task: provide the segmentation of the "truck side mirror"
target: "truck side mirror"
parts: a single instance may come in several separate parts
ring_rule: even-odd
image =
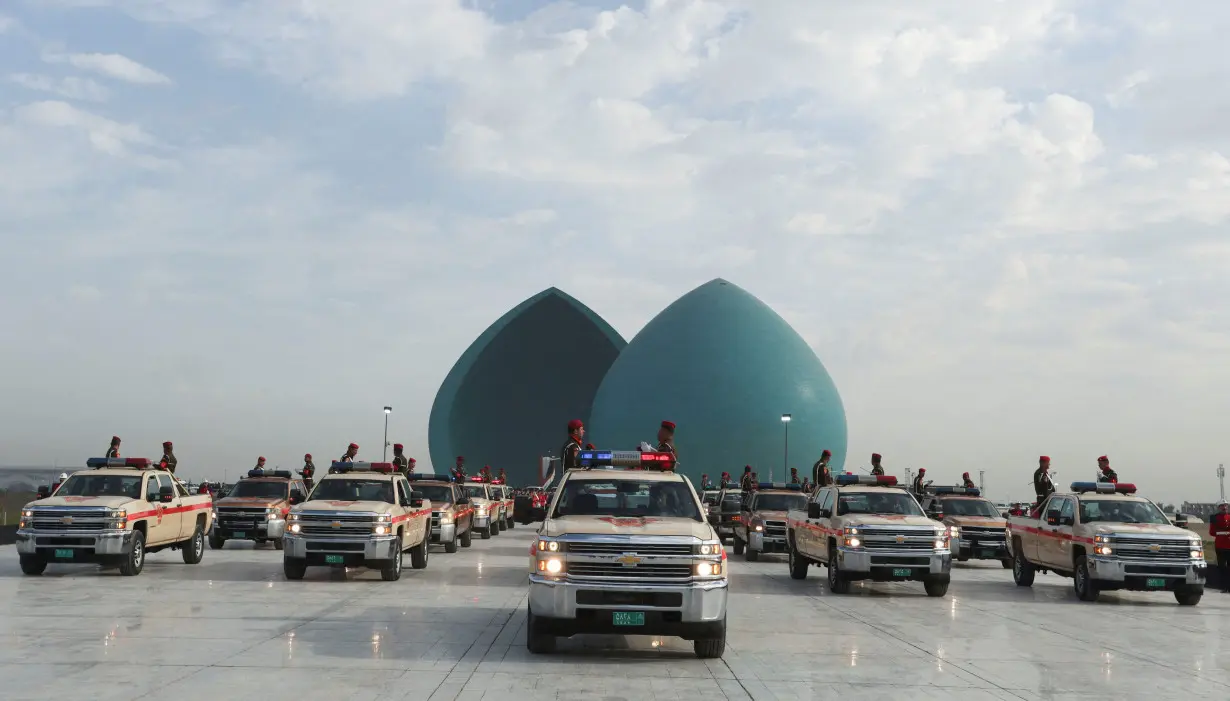
[[[1074,525],[1074,516],[1061,516],[1059,519],[1059,525],[1064,526],[1070,526]]]
[[[49,497],[51,492],[50,486],[46,485],[40,485],[37,490],[37,495],[36,495],[38,499],[45,499]]]
[[[813,502],[809,502],[807,512],[809,518],[816,519],[821,518],[822,511],[819,503]]]
[[[470,501],[469,497],[463,495],[457,499],[456,503],[459,505],[469,505]]]
[[[289,502],[290,505],[296,505],[302,503],[304,500],[304,496],[302,492],[295,491],[290,493]]]
[[[412,508],[421,508],[424,500],[421,492],[412,491],[409,496],[409,506]]]
[[[171,486],[161,486],[159,490],[159,502],[165,503],[173,501],[175,497],[175,489]]]
[[[1046,520],[1049,525],[1059,525],[1060,518],[1058,510],[1052,510],[1047,512],[1046,516]]]

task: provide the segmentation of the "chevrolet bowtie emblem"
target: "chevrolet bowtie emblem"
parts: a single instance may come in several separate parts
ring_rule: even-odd
[[[343,524],[339,521],[335,521],[333,522],[332,522],[331,526],[335,528],[340,528]]]
[[[896,536],[896,542],[899,543],[904,543],[906,539],[905,540],[905,536],[901,535],[897,535],[899,536]]]
[[[636,567],[642,560],[634,554],[629,553],[624,555],[616,560],[626,567]]]
[[[73,521],[73,517],[69,516],[64,516],[61,520],[63,524],[71,524]]]
[[[1161,545],[1157,544],[1152,544],[1149,546],[1149,550],[1153,552],[1160,552],[1161,548]]]

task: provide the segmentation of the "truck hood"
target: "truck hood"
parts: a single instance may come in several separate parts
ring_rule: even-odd
[[[292,513],[320,511],[331,512],[359,512],[385,514],[392,514],[395,505],[385,502],[361,501],[344,501],[312,500],[295,506],[291,509]],[[424,501],[425,507],[428,502]]]
[[[938,523],[924,516],[894,515],[851,515],[842,517],[844,525],[848,527],[879,526],[889,527],[904,526],[918,527],[923,526],[939,527]]]
[[[1192,531],[1182,529],[1172,525],[1148,524],[1105,523],[1093,525],[1092,530],[1095,535],[1108,535],[1112,534],[1125,535],[1161,535],[1179,538],[1189,538],[1193,535]]]
[[[953,516],[944,518],[944,523],[961,527],[965,526],[995,528],[995,527],[1006,528],[1007,523],[1006,519],[981,516]]]
[[[763,520],[786,521],[788,512],[784,511],[768,510],[754,512],[753,516]]]
[[[709,524],[683,518],[660,517],[567,516],[548,520],[544,528],[544,535],[552,537],[574,534],[599,535],[654,536],[670,536],[693,537],[703,540],[709,540],[715,537]]]
[[[234,497],[228,497],[214,501],[215,506],[228,507],[271,507],[287,501],[281,498]]]
[[[55,507],[97,507],[122,508],[130,504],[140,502],[129,497],[117,496],[101,496],[95,497],[69,496],[61,497],[53,496],[48,498],[29,503],[25,508]]]

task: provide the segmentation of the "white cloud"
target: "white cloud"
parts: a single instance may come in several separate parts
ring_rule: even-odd
[[[66,63],[79,69],[89,71],[118,80],[141,85],[170,85],[173,81],[168,77],[138,62],[119,54],[88,53],[66,54],[46,54],[43,59],[50,63]]]
[[[67,129],[84,133],[93,148],[110,155],[125,155],[133,145],[147,146],[156,144],[154,139],[137,125],[120,123],[78,108],[62,101],[43,101],[22,106],[13,111],[17,122],[36,127]]]
[[[24,73],[17,73],[9,76],[10,81],[29,90],[52,93],[69,99],[82,101],[99,102],[105,101],[109,97],[109,92],[106,88],[91,80],[71,76],[58,79],[44,75]]]

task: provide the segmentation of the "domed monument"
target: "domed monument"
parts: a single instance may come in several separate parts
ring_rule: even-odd
[[[661,312],[631,340],[611,366],[594,397],[588,437],[602,448],[633,449],[642,441],[653,443],[661,420],[676,422],[680,468],[696,482],[704,472],[716,481],[724,470],[737,477],[745,464],[752,464],[762,481],[768,481],[771,467],[776,481],[788,481],[788,467],[799,468],[800,478],[807,475],[824,448],[831,449],[833,469],[842,469],[846,455],[847,429],[843,405],[833,380],[807,343],[773,310],[743,289],[718,278],[691,291]],[[785,430],[781,416],[789,413],[789,464],[785,465]]]
[[[566,423],[576,417],[588,423],[592,400],[599,384],[626,343],[614,329],[585,305],[558,289],[552,287],[522,302],[493,323],[468,347],[446,377],[435,399],[429,419],[429,449],[434,471],[441,474],[454,465],[456,455],[465,456],[468,474],[474,475],[484,465],[506,469],[512,484],[537,484],[540,457],[557,454],[566,436]]]

